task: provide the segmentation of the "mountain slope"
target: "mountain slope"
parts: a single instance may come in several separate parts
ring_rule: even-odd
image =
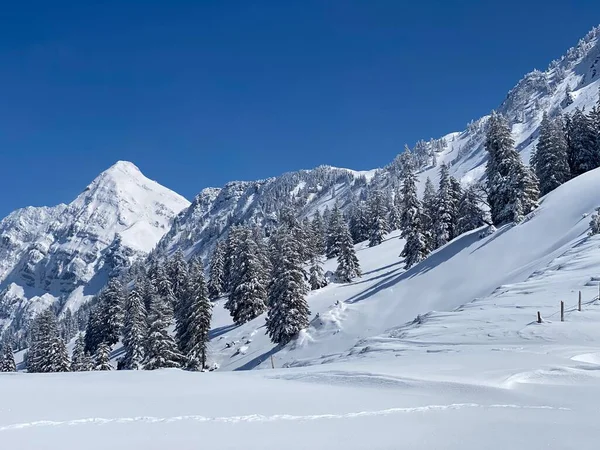
[[[399,157],[385,168],[362,172],[323,166],[315,169],[288,173],[278,177],[252,182],[230,182],[222,188],[206,188],[195,198],[190,208],[177,217],[173,227],[160,242],[159,249],[170,254],[179,247],[189,254],[197,252],[206,257],[218,239],[225,235],[231,224],[244,222],[268,227],[276,222],[278,210],[291,205],[303,217],[337,203],[344,211],[355,201],[365,197],[369,189],[386,189],[395,187],[399,183]],[[600,26],[592,30],[562,57],[551,63],[546,71],[534,71],[526,75],[508,94],[505,100],[497,109],[508,118],[516,146],[526,164],[537,142],[538,129],[544,113],[572,112],[576,107],[590,109],[597,101],[600,82]],[[427,177],[437,182],[440,162],[450,164],[450,174],[467,184],[482,180],[487,156],[483,146],[488,115],[468,124],[467,130],[447,134],[439,139],[419,142],[412,150],[421,166],[419,178],[422,188]]]
[[[109,274],[117,272],[130,265],[135,259],[147,254],[168,230],[173,217],[190,204],[187,200],[146,177],[132,163],[120,161],[97,177],[71,204],[52,207],[26,208],[14,212],[0,222],[0,287],[3,291],[0,301],[0,323],[7,327],[14,319],[23,320],[28,314],[57,301],[74,309],[87,297],[96,293],[105,283]]]

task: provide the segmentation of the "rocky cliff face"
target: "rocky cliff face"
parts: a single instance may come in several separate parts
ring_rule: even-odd
[[[22,318],[57,301],[64,307],[75,309],[104,285],[109,275],[124,269],[136,259],[146,255],[169,229],[173,217],[190,204],[187,200],[144,176],[134,164],[127,162],[118,162],[93,181],[71,204],[52,207],[26,208],[14,212],[0,222],[0,287],[3,293],[0,297],[0,322],[5,327],[15,319]]]

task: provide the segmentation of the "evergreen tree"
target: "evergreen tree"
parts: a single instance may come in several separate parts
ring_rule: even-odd
[[[239,275],[237,270],[240,266],[237,261],[238,255],[238,250],[242,237],[246,232],[245,228],[240,226],[232,226],[229,231],[227,238],[225,247],[224,270],[225,287],[224,292],[231,292],[233,286],[236,286]]]
[[[326,246],[326,255],[328,259],[334,258],[339,255],[341,234],[342,234],[344,222],[340,209],[336,203],[331,213],[327,229]]]
[[[99,302],[100,310],[101,333],[102,338],[100,342],[104,342],[111,346],[115,345],[118,341],[120,336],[123,323],[124,290],[122,285],[118,279],[114,278],[109,281],[107,288],[101,293]]]
[[[591,118],[583,113],[584,112],[577,108],[567,122],[568,160],[571,174],[575,177],[600,166],[600,149],[598,145],[597,133]]]
[[[403,188],[403,203],[401,235],[406,241],[405,246],[401,254],[405,259],[405,267],[408,269],[427,257],[427,247],[425,237],[423,232],[421,219],[422,215],[421,208],[421,203],[418,198],[416,184],[416,176],[411,166],[407,165],[405,169]]]
[[[361,276],[360,265],[355,253],[354,246],[350,232],[345,223],[342,224],[342,229],[339,254],[337,259],[338,263],[336,274],[340,281],[346,283],[350,282],[355,278]]]
[[[400,191],[396,189],[396,191],[389,201],[390,206],[389,209],[388,221],[390,230],[396,230],[400,229],[401,225],[401,208],[402,200]]]
[[[126,301],[123,334],[123,345],[125,352],[121,365],[122,368],[128,370],[137,370],[141,369],[144,358],[144,349],[146,341],[147,331],[147,314],[145,308],[143,299],[140,293],[138,283],[130,291]]]
[[[452,240],[460,234],[458,231],[459,211],[459,205],[464,193],[464,192],[460,183],[455,177],[451,176],[449,178],[450,188],[451,216],[452,217],[450,229],[450,239]]]
[[[488,199],[493,224],[500,224],[513,221],[527,214],[537,206],[537,180],[530,170],[524,166],[518,154],[514,148],[514,142],[511,136],[510,129],[505,119],[494,112],[488,120],[485,147],[489,154],[489,158],[486,167]]]
[[[173,318],[172,303],[158,292],[153,296],[149,313],[149,328],[144,365],[144,369],[149,370],[153,370],[163,368],[181,367],[182,356],[179,352],[175,341],[169,333],[169,328],[172,324]]]
[[[590,231],[588,234],[591,236],[595,235],[600,234],[600,208],[596,208],[596,212],[592,215],[590,223]]]
[[[474,186],[470,186],[465,190],[459,203],[457,232],[459,235],[478,228],[486,223],[485,218],[485,213],[481,207],[477,193]]]
[[[70,371],[75,372],[87,371],[91,370],[91,362],[89,356],[85,352],[85,341],[83,336],[84,335],[80,333],[77,338],[73,349],[73,353],[71,359]]]
[[[434,229],[434,225],[437,214],[437,194],[431,179],[427,177],[424,190],[422,206],[422,212],[421,221],[424,240],[426,247],[426,252],[428,253],[436,249],[436,243]]]
[[[310,265],[309,274],[309,281],[310,289],[313,290],[321,289],[327,285],[327,281],[325,278],[322,266],[321,265],[320,257],[314,256],[311,261]]]
[[[439,188],[436,201],[436,213],[434,223],[435,247],[436,248],[443,246],[451,239],[453,220],[453,212],[454,206],[452,203],[449,167],[443,162],[440,167],[440,177]]]
[[[69,359],[65,344],[59,334],[57,321],[53,312],[49,308],[36,317],[34,320],[31,333],[31,340],[27,360],[27,368],[28,372],[39,372],[43,373],[54,372],[63,372],[69,370]]]
[[[315,256],[324,255],[326,250],[326,239],[325,226],[323,220],[319,211],[317,210],[314,216],[313,215],[312,225],[314,241]]]
[[[245,229],[244,234],[240,239],[238,250],[236,273],[236,282],[233,286],[225,306],[229,311],[233,319],[236,324],[243,324],[255,318],[267,310],[266,301],[267,295],[262,268],[261,262],[258,256],[258,249],[256,243],[250,234],[249,230]],[[299,247],[301,244],[296,241]]]
[[[380,191],[375,190],[370,197],[368,206],[369,222],[369,246],[373,247],[381,244],[389,231],[389,225],[387,221],[387,217],[388,213],[384,198]]]
[[[187,362],[187,367],[193,370],[204,369],[206,366],[206,357],[212,314],[212,305],[209,299],[202,264],[197,260],[192,260],[190,268],[190,275],[187,288],[189,301],[186,311],[186,316],[185,329],[182,333],[184,345],[183,351]]]
[[[16,365],[15,361],[12,347],[9,342],[5,342],[2,347],[0,351],[0,372],[16,372]]]
[[[98,371],[109,371],[113,369],[112,365],[110,363],[110,358],[111,348],[107,342],[103,342],[99,345],[94,357],[94,366],[93,370]]]
[[[307,289],[299,248],[289,230],[285,227],[280,227],[274,236],[274,247],[278,248],[277,257],[273,269],[273,279],[269,289],[269,308],[266,323],[267,331],[273,343],[285,344],[295,338],[300,331],[308,326],[308,321],[310,313],[305,297]]]
[[[544,113],[540,128],[540,134],[536,150],[532,156],[531,161],[531,165],[540,183],[540,194],[545,195],[570,179],[570,172],[568,158],[568,149],[563,122],[561,116],[551,119]]]
[[[210,264],[208,289],[209,295],[211,299],[217,299],[225,293],[225,251],[226,249],[224,241],[218,241],[213,251]]]
[[[350,213],[349,226],[352,238],[354,243],[362,242],[370,238],[369,215],[367,211],[367,207],[365,203],[361,201],[354,205]],[[337,228],[338,240],[339,238],[339,223]]]

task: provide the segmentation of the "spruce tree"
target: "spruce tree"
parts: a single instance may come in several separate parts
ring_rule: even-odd
[[[359,262],[355,252],[354,246],[350,232],[346,224],[342,222],[342,225],[339,254],[337,259],[338,263],[336,274],[337,278],[342,282],[347,283],[351,282],[355,278],[361,276],[361,272]]]
[[[403,187],[403,205],[401,235],[406,241],[404,248],[401,254],[405,259],[405,267],[408,269],[427,257],[427,246],[422,226],[421,217],[422,219],[421,204],[417,195],[416,180],[416,176],[410,164],[405,167]]]
[[[457,232],[459,235],[478,228],[486,223],[484,210],[481,208],[479,199],[475,186],[471,186],[466,189],[465,190],[459,203]]]
[[[137,283],[129,293],[126,301],[123,334],[123,345],[125,354],[121,363],[121,367],[126,370],[138,370],[142,368],[144,357],[144,348],[146,343],[147,333],[147,314],[145,308],[143,299],[140,293],[138,283]]]
[[[437,214],[437,194],[431,179],[427,177],[424,190],[422,206],[422,215],[421,217],[423,234],[426,247],[426,252],[428,253],[436,249],[436,243],[434,229],[434,225]]]
[[[449,167],[443,162],[440,167],[440,177],[439,188],[436,201],[436,211],[434,223],[435,247],[436,248],[443,246],[451,239],[453,220],[453,210],[454,206],[452,203]]]
[[[149,330],[148,334],[144,365],[144,369],[151,370],[166,368],[180,367],[183,358],[179,351],[173,338],[169,333],[169,329],[173,322],[173,316],[172,305],[169,299],[157,292],[153,296],[149,313]]]
[[[101,333],[102,337],[102,341],[111,346],[115,345],[118,341],[120,337],[123,324],[123,320],[124,290],[122,285],[118,279],[114,278],[109,281],[106,288],[101,294],[101,299],[99,303],[101,316],[100,320],[102,329]]]
[[[309,281],[310,289],[313,290],[321,289],[327,285],[327,281],[325,278],[323,270],[319,256],[314,256],[310,262],[309,277]]]
[[[267,310],[266,301],[267,295],[264,277],[256,243],[250,234],[249,230],[245,229],[244,233],[240,238],[236,263],[239,267],[236,267],[236,282],[233,286],[225,306],[229,311],[235,323],[239,325],[247,322],[255,318]],[[296,241],[298,246],[302,245]]]
[[[225,293],[225,249],[226,249],[224,241],[218,241],[213,251],[210,263],[208,289],[209,295],[212,300],[217,299]]]
[[[59,335],[57,320],[52,310],[47,309],[36,317],[32,326],[30,346],[27,359],[27,368],[28,372],[38,372],[42,373],[55,372],[63,372],[68,371],[70,364],[65,344],[63,340]]]
[[[314,243],[315,255],[319,256],[325,254],[326,246],[326,239],[325,226],[321,215],[318,209],[313,217],[312,223],[313,235],[315,241]]]
[[[354,243],[360,243],[370,238],[370,223],[369,216],[365,202],[361,201],[354,205],[350,212],[349,226],[352,238]],[[335,226],[337,230],[336,234],[338,240],[339,238],[339,223]]]
[[[488,199],[492,221],[496,225],[501,224],[519,219],[533,210],[537,205],[537,179],[530,170],[523,165],[519,155],[514,148],[514,144],[508,124],[504,118],[494,112],[488,120],[485,147],[489,154],[489,158],[486,167]]]
[[[16,365],[15,361],[12,347],[9,342],[5,342],[0,350],[0,372],[16,372]]]
[[[458,211],[460,202],[463,196],[464,191],[459,181],[455,177],[451,176],[449,178],[450,190],[451,212],[451,217],[452,217],[450,229],[450,239],[453,239],[459,235],[458,230],[459,211]]]
[[[187,287],[189,300],[186,311],[186,316],[185,329],[182,334],[184,345],[183,349],[187,367],[192,370],[201,370],[206,367],[207,351],[212,313],[212,305],[208,297],[208,292],[204,276],[204,271],[201,263],[197,260],[192,260],[190,267],[190,276]]]
[[[593,120],[579,109],[577,109],[569,119],[567,124],[568,146],[568,158],[571,175],[575,177],[600,166],[600,149],[598,145],[597,133],[594,126]]]
[[[113,369],[112,365],[110,363],[110,359],[111,349],[110,345],[106,342],[102,342],[99,346],[94,356],[94,365],[93,370],[98,371],[109,371]]]
[[[299,248],[288,228],[280,227],[273,237],[274,245],[278,250],[273,268],[273,279],[269,289],[269,308],[266,323],[267,331],[273,343],[285,344],[295,338],[300,331],[308,326],[310,311],[305,298],[307,288]]]
[[[570,179],[570,171],[568,159],[568,149],[564,126],[561,115],[551,120],[545,112],[540,127],[538,144],[534,153],[531,159],[531,165],[540,183],[540,194],[545,195]]]
[[[340,242],[344,221],[340,210],[336,202],[333,210],[331,212],[329,222],[327,227],[326,246],[326,255],[328,259],[335,258],[339,255],[340,246]]]
[[[371,194],[368,205],[369,223],[369,246],[373,247],[381,244],[387,234],[390,230],[387,220],[388,212],[383,195],[380,191],[376,190]]]
[[[401,204],[402,200],[400,191],[396,190],[393,195],[390,199],[389,204],[390,205],[389,209],[388,222],[390,230],[396,230],[400,229],[401,223]]]
[[[91,362],[89,356],[85,352],[85,343],[84,339],[83,334],[80,333],[77,338],[74,346],[72,355],[71,360],[70,371],[75,372],[87,371],[91,370]]]

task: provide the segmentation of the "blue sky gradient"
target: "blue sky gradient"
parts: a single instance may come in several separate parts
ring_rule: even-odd
[[[27,205],[51,205],[72,200],[96,175],[119,159],[133,161],[147,175],[190,199],[204,187],[217,186],[234,179],[255,179],[324,164],[367,170],[387,163],[407,144],[463,129],[467,122],[490,111],[501,102],[509,89],[527,72],[535,68],[543,69],[600,21],[600,1],[436,1],[408,2],[391,0],[363,1],[344,0],[264,1],[124,1],[47,2],[26,0],[3,6],[0,34],[0,162],[4,170],[0,179],[0,216]]]

